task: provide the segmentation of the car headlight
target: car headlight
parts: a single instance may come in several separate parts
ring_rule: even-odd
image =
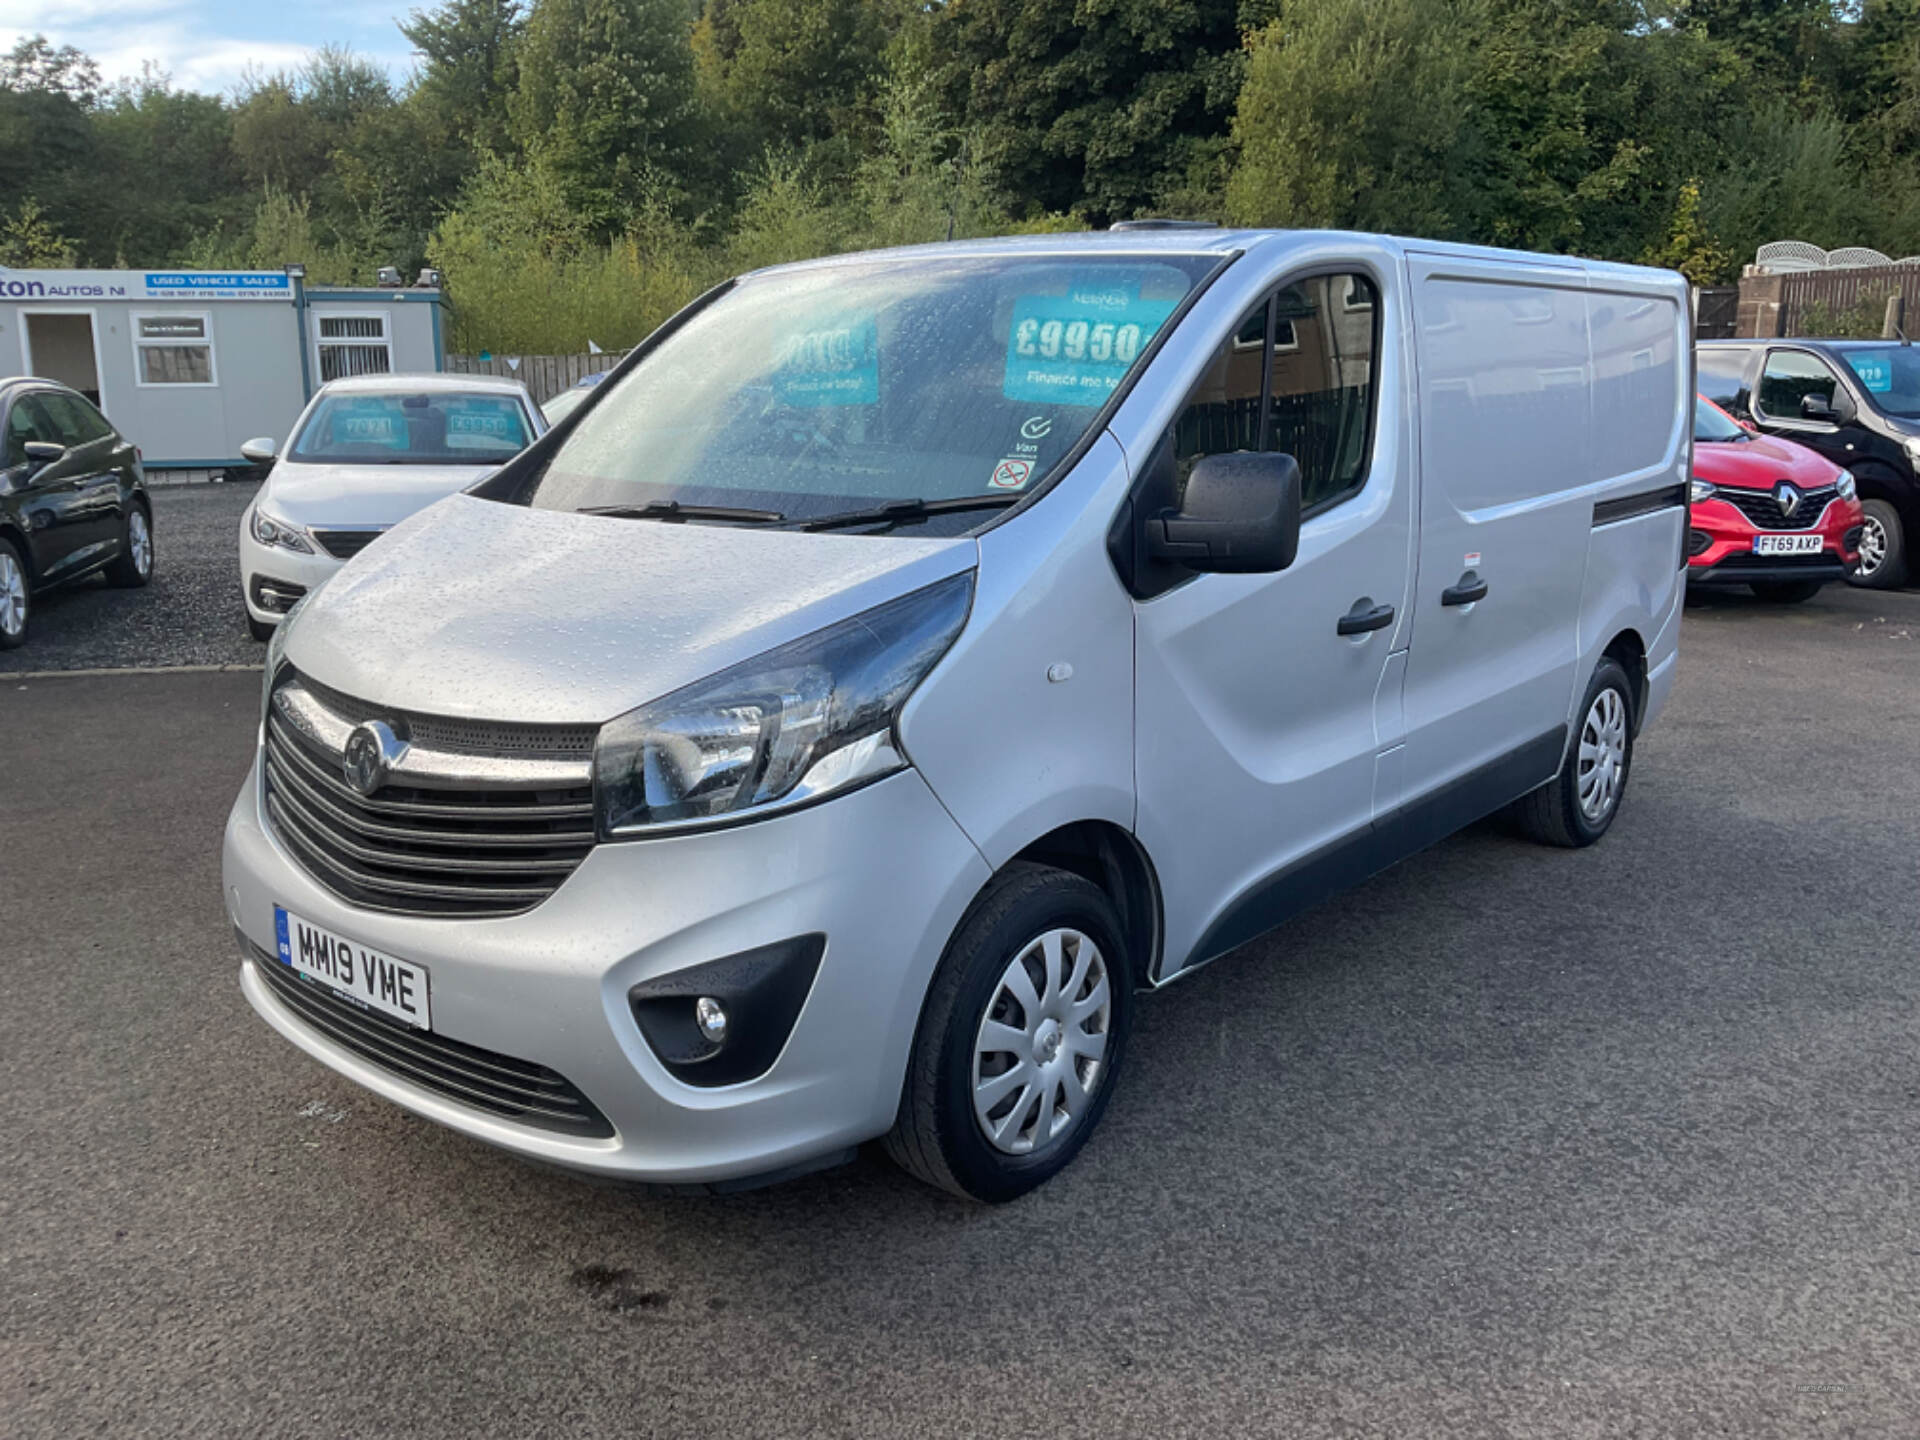
[[[1717,493],[1714,485],[1696,477],[1691,480],[1689,488],[1689,498],[1691,502],[1699,502],[1711,498]]]
[[[1851,472],[1842,468],[1838,473],[1835,483],[1839,496],[1848,501],[1854,501],[1857,497],[1857,488],[1855,479]]]
[[[250,526],[253,537],[262,544],[271,547],[279,547],[306,554],[313,553],[311,546],[300,529],[268,514],[257,505],[253,510]]]
[[[969,612],[974,581],[970,572],[944,580],[729,668],[623,715],[602,727],[593,758],[597,830],[606,838],[749,818],[752,811],[787,809],[906,768],[895,732],[900,708],[957,637]]]
[[[1908,457],[1916,466],[1920,466],[1920,437],[1905,439],[1904,446]]]

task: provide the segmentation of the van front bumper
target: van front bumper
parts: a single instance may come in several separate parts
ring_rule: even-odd
[[[318,883],[279,843],[263,813],[258,759],[229,816],[224,845],[224,883],[229,914],[242,940],[241,985],[254,1009],[288,1040],[348,1078],[415,1113],[534,1161],[636,1181],[702,1184],[794,1170],[884,1133],[891,1127],[925,990],[950,934],[990,871],[914,769],[791,814],[701,834],[597,845],[552,896],[525,914],[474,921],[390,915],[357,908]],[[284,1001],[259,967],[276,963],[276,904],[361,944],[428,969],[433,1034],[558,1072],[605,1116],[614,1134],[603,1139],[561,1134],[486,1112],[337,1043]],[[630,1006],[631,987],[702,963],[811,934],[826,936],[824,954],[792,1032],[771,1068],[755,1079],[709,1089],[677,1080],[648,1046]]]

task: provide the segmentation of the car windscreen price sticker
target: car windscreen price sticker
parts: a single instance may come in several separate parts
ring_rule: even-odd
[[[774,391],[780,404],[800,408],[877,404],[879,397],[878,323],[871,314],[837,317],[778,338],[775,347]]]
[[[1893,372],[1890,360],[1885,355],[1863,354],[1850,354],[1845,356],[1848,364],[1855,373],[1864,387],[1871,393],[1889,393],[1893,386]]]
[[[1177,305],[1173,299],[1144,299],[1129,284],[1075,284],[1059,295],[1024,295],[1015,301],[1011,319],[1003,385],[1004,397],[1018,401],[1093,406],[1102,404]]]

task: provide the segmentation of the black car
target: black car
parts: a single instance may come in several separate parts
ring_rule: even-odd
[[[1739,420],[1812,449],[1854,475],[1864,514],[1855,583],[1877,588],[1897,588],[1909,578],[1909,539],[1920,535],[1920,350],[1901,340],[1824,340],[1798,338],[1701,342],[1697,347],[1698,390]]]
[[[151,507],[137,451],[85,397],[63,386],[37,378],[0,379],[0,430],[5,435],[0,467],[0,649],[13,648],[25,641],[32,594],[103,569],[110,583],[127,588],[147,585],[153,569]]]

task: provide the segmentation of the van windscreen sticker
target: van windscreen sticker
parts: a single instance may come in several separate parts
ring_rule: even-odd
[[[871,313],[826,318],[812,328],[796,331],[780,338],[776,345],[774,387],[778,402],[788,407],[807,408],[877,404],[879,397],[878,321]]]
[[[1125,279],[1101,277],[1073,283],[1063,293],[1019,296],[1012,309],[1002,394],[1011,400],[1093,407],[1102,404],[1176,307],[1176,299],[1142,299],[1138,286]]]

